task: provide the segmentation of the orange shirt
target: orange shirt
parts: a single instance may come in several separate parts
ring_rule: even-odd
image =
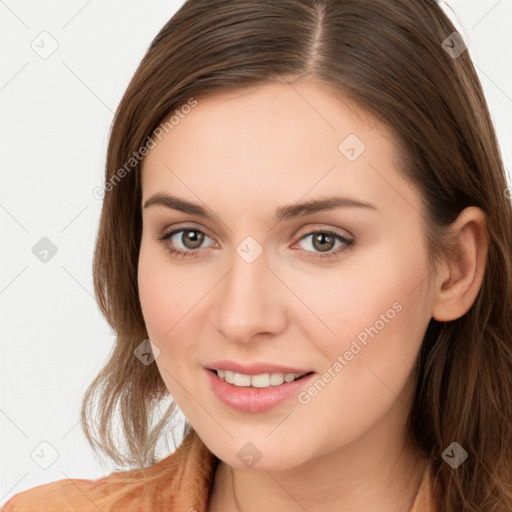
[[[98,480],[76,479],[65,479],[38,486],[15,495],[4,505],[0,512],[206,512],[218,460],[207,448],[193,429],[175,452],[149,468],[115,472]],[[433,493],[431,469],[427,467],[413,506],[409,512],[440,512]]]

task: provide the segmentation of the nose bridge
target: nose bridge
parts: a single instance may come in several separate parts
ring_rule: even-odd
[[[227,338],[240,341],[248,341],[257,333],[269,333],[279,328],[279,315],[283,314],[279,310],[276,298],[276,283],[272,283],[272,279],[278,281],[267,267],[269,263],[263,250],[255,258],[254,247],[248,246],[242,243],[237,249],[231,260],[231,269],[222,281],[221,289],[217,305],[217,329],[223,333]]]

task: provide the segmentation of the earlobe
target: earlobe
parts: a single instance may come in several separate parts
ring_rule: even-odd
[[[443,322],[451,321],[461,317],[470,309],[476,298],[481,287],[485,270],[489,243],[486,218],[486,214],[479,208],[471,206],[463,210],[452,226],[452,232],[458,244],[458,250],[453,254],[446,254],[437,271],[436,275],[432,316],[436,320]]]

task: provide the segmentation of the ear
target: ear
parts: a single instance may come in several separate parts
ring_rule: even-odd
[[[437,268],[432,315],[434,319],[443,322],[454,320],[464,315],[471,307],[480,289],[483,279],[487,259],[488,245],[488,235],[486,217],[485,213],[479,208],[473,206],[464,209],[451,227],[455,240],[460,248],[453,254],[446,254]]]

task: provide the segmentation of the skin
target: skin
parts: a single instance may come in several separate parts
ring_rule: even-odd
[[[215,476],[209,511],[237,510],[233,493],[241,511],[317,511],[374,512],[376,502],[380,512],[408,511],[412,505],[427,462],[404,435],[404,423],[411,406],[415,383],[414,367],[430,318],[446,321],[461,317],[471,306],[481,285],[487,250],[485,214],[474,206],[465,210],[453,226],[462,248],[460,258],[447,257],[431,273],[424,237],[422,199],[414,185],[404,179],[395,162],[396,152],[391,132],[331,89],[314,81],[303,80],[293,84],[269,83],[234,93],[221,93],[201,100],[150,152],[142,164],[143,203],[156,192],[169,193],[211,209],[217,216],[212,220],[155,205],[144,210],[138,277],[140,298],[149,337],[161,352],[156,362],[167,388],[204,443],[221,461]],[[294,398],[263,413],[239,413],[220,402],[211,390],[204,367],[215,360],[266,361],[314,369],[319,378],[367,327],[372,326],[396,302],[403,307],[307,405]],[[355,207],[335,208],[275,223],[272,216],[279,206],[337,194],[374,204],[376,210]],[[175,248],[197,252],[197,257],[176,259],[156,237],[177,228],[198,229],[207,235],[198,250],[179,233],[173,237]],[[331,254],[344,245],[338,241],[315,247],[310,231],[328,229],[355,240],[355,245],[329,258],[321,258],[322,248]],[[350,134],[356,134],[367,148],[353,163],[337,147]],[[249,235],[264,249],[250,265],[236,253],[236,247]],[[263,457],[250,469],[236,455],[247,442],[253,442]]]

